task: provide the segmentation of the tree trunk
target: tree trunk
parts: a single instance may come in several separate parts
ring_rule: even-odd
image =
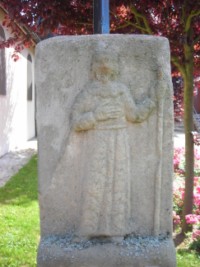
[[[194,166],[194,152],[193,133],[192,135],[193,127],[193,48],[187,44],[184,46],[185,58],[185,74],[183,78],[184,80],[184,116],[185,138],[185,191],[184,200],[183,215],[183,219],[182,232],[184,233],[192,230],[192,227],[186,223],[185,216],[192,213],[193,209],[193,188]]]

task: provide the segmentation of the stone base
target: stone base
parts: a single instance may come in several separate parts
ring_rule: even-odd
[[[74,243],[67,238],[62,238],[51,237],[41,240],[38,253],[38,267],[111,267],[115,267],[119,266],[124,267],[176,267],[176,254],[172,238],[153,238],[155,237],[140,238],[130,237],[120,243],[102,240],[83,241],[78,243]]]

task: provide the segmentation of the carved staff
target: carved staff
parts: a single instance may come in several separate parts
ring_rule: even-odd
[[[166,87],[168,87],[164,84],[168,81],[165,81],[165,75],[163,70],[161,66],[160,67],[158,63],[157,81],[158,80],[157,86],[158,92],[157,91],[158,108],[157,112],[158,116],[157,124],[158,130],[157,137],[158,135],[157,142],[157,147],[158,159],[156,175],[155,180],[155,201],[154,206],[155,204],[154,217],[154,236],[158,236],[160,232],[160,221],[161,201],[161,194],[162,176],[162,172],[163,144],[163,114],[164,100],[164,96],[166,91]]]

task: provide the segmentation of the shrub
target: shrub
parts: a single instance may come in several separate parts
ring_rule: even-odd
[[[184,167],[184,148],[175,148],[174,155],[174,169],[175,177],[173,185],[173,223],[175,231],[181,226],[183,218],[182,216],[183,204],[185,186]],[[200,250],[200,162],[199,164],[200,155],[199,150],[195,147],[195,175],[194,179],[193,208],[193,214],[189,214],[185,216],[186,223],[193,225],[193,231],[191,234],[192,241],[191,246],[192,249]]]

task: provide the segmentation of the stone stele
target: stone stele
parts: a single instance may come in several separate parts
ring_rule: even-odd
[[[39,150],[39,192],[41,227],[41,239],[38,251],[38,267],[114,267],[118,266],[129,267],[176,267],[174,244],[172,240],[172,164],[173,152],[172,139],[173,129],[172,88],[170,66],[169,44],[166,38],[138,35],[93,35],[91,36],[76,36],[51,38],[40,43],[36,50],[37,119]]]

